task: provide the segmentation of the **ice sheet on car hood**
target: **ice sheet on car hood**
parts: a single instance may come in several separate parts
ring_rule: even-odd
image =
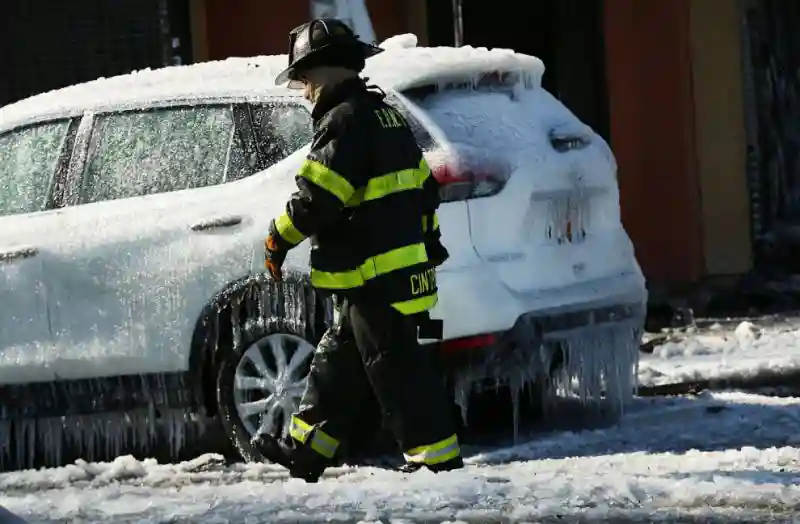
[[[99,110],[105,107],[123,105],[146,107],[158,100],[169,99],[188,100],[221,96],[265,96],[277,94],[300,96],[284,88],[274,86],[273,79],[287,64],[287,55],[272,55],[244,58],[237,57],[191,65],[142,70],[110,78],[103,78],[37,95],[0,108],[0,131],[14,126],[67,114],[77,114],[84,110]],[[385,41],[386,51],[368,60],[364,75],[381,86],[402,90],[417,86],[473,76],[486,71],[500,71],[517,72],[531,85],[539,85],[544,71],[544,64],[537,58],[508,50],[465,47],[415,47],[416,39],[413,35],[399,35]]]

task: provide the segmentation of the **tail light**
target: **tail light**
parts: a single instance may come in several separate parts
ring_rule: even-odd
[[[440,194],[441,202],[461,201],[465,200],[492,196],[500,192],[509,180],[511,172],[510,167],[502,161],[459,154],[458,156],[452,155],[426,155],[434,177],[441,185]]]
[[[497,335],[493,333],[490,333],[456,339],[442,341],[440,345],[441,351],[446,352],[454,352],[472,350],[476,350],[490,347],[494,345],[498,339]]]

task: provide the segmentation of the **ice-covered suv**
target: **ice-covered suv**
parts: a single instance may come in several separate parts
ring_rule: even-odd
[[[160,427],[165,429],[173,455],[209,421],[218,420],[245,458],[253,458],[248,439],[260,427],[281,427],[300,397],[314,344],[331,318],[330,305],[315,299],[307,280],[309,243],[289,253],[287,282],[277,286],[263,275],[258,255],[269,220],[281,211],[312,136],[309,108],[298,92],[270,86],[275,73],[286,64],[282,55],[165,68],[94,81],[35,96],[0,109],[0,468],[59,463],[73,451],[90,460],[125,449],[147,453]],[[432,316],[444,319],[445,341],[431,349],[441,355],[457,401],[465,410],[468,391],[502,382],[515,390],[528,382],[546,382],[554,371],[571,393],[588,400],[604,397],[616,410],[631,398],[646,296],[645,283],[629,239],[620,222],[615,160],[607,144],[539,85],[544,66],[538,59],[504,50],[417,47],[412,34],[385,41],[387,51],[369,60],[365,76],[385,90],[390,102],[406,117],[443,188],[438,220],[451,257],[438,273],[440,300]]]

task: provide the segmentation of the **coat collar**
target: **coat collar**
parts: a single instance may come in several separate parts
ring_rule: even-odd
[[[312,117],[315,122],[319,121],[323,116],[336,106],[350,97],[357,92],[366,90],[365,80],[359,77],[355,77],[333,84],[326,85],[322,87],[317,101],[312,110]]]

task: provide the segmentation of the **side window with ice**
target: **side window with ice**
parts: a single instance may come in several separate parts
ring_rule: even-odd
[[[276,101],[251,105],[251,113],[252,123],[255,134],[255,142],[261,161],[260,169],[265,169],[286,158],[297,150],[310,143],[313,138],[313,125],[310,113],[301,105],[289,102]]]
[[[29,126],[0,135],[0,216],[28,213],[45,210],[59,159],[62,153],[69,126],[69,120],[64,120]]]
[[[196,188],[219,184],[242,178],[253,172],[255,167],[249,163],[234,122],[233,108],[229,105],[208,105],[149,109],[138,111],[104,114],[97,117],[89,147],[79,200],[81,204]]]

